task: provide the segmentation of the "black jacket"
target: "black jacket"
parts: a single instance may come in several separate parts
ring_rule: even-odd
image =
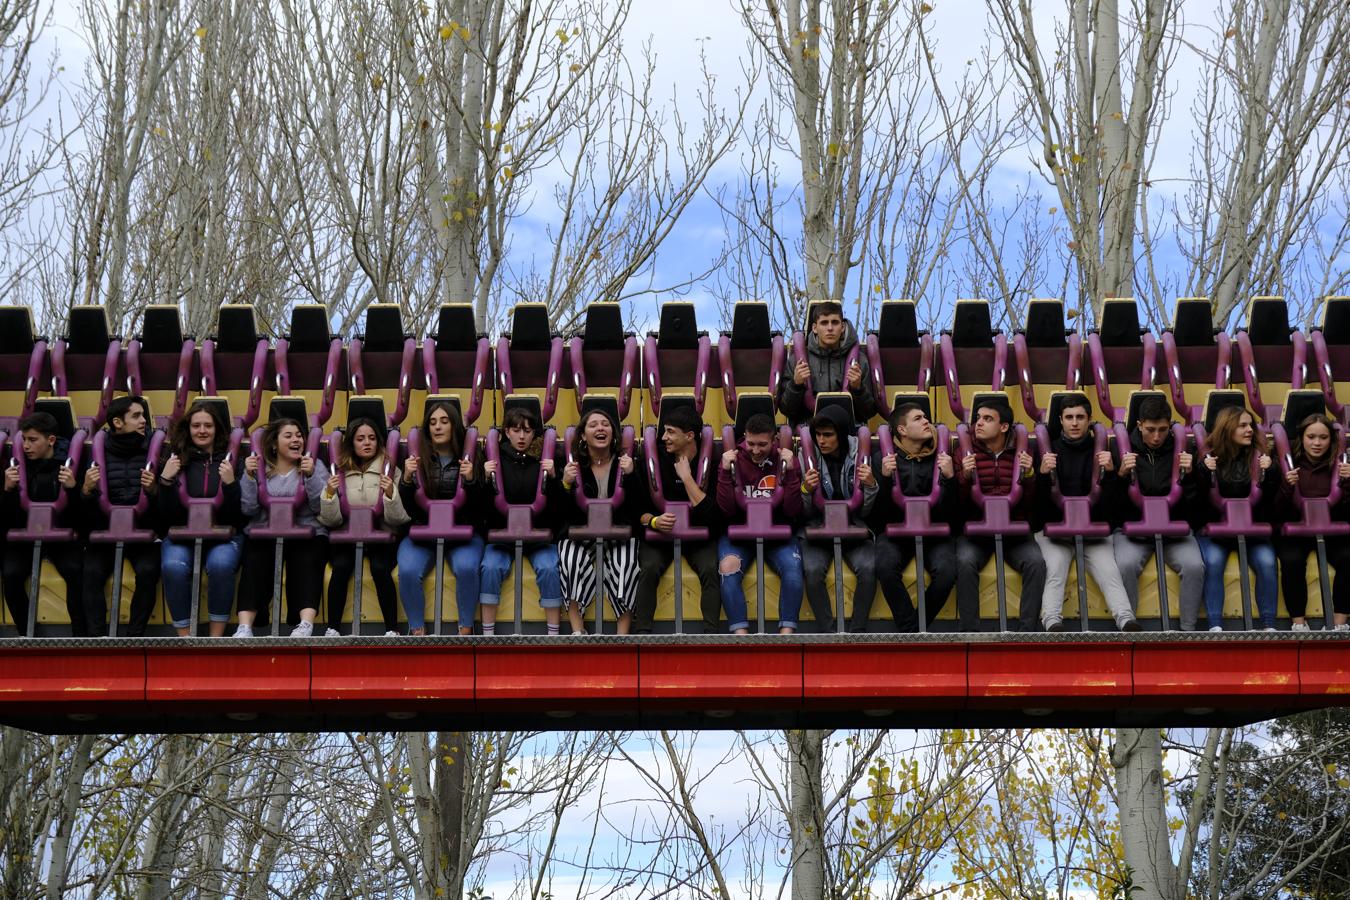
[[[1038,512],[1038,526],[1063,521],[1063,515],[1053,496],[1053,483],[1057,480],[1060,494],[1065,497],[1080,497],[1090,494],[1095,481],[1101,486],[1097,501],[1092,505],[1091,516],[1094,521],[1109,522],[1118,512],[1122,484],[1115,472],[1099,472],[1093,433],[1090,429],[1082,438],[1071,440],[1061,434],[1051,439],[1051,450],[1057,457],[1055,475],[1038,474],[1037,506]]]
[[[513,504],[532,504],[537,496],[541,459],[528,453],[519,453],[503,440],[500,447],[499,477],[507,502]],[[555,541],[562,527],[559,477],[544,479],[544,490],[547,500],[544,510],[535,520],[536,527],[549,529]],[[482,478],[477,481],[481,505],[489,529],[503,528],[507,519],[498,509],[495,502],[497,492],[494,479]]]
[[[714,537],[722,526],[720,511],[717,505],[714,467],[710,459],[707,474],[700,485],[705,495],[702,502],[691,506],[689,520],[691,525],[708,528]],[[689,501],[689,496],[683,483],[675,472],[674,457],[667,453],[663,445],[657,449],[657,459],[662,490],[667,501]],[[646,512],[657,513],[649,491],[643,491],[647,506]],[[698,449],[690,465],[696,467],[698,463]]]
[[[1136,467],[1131,477],[1138,486],[1141,493],[1147,496],[1164,496],[1171,492],[1175,442],[1172,433],[1168,432],[1162,446],[1156,450],[1148,448],[1137,428],[1129,433],[1130,451],[1136,454]],[[1113,523],[1118,526],[1126,522],[1138,521],[1141,511],[1131,500],[1127,489],[1128,481],[1123,479],[1119,496],[1120,502],[1113,507],[1116,513]],[[1189,510],[1197,498],[1197,479],[1193,468],[1192,472],[1181,474],[1182,497],[1176,508],[1178,514],[1183,510]]]
[[[911,457],[896,444],[896,470],[893,476],[882,476],[881,471],[881,460],[879,452],[873,454],[872,466],[879,485],[879,494],[868,519],[869,526],[877,535],[884,535],[886,525],[902,520],[903,515],[893,499],[893,485],[898,481],[903,495],[909,497],[925,497],[930,494],[935,476],[940,478],[938,497],[930,512],[931,520],[937,522],[954,522],[958,517],[957,503],[958,493],[954,479],[942,477],[937,473],[936,452]]]
[[[54,447],[54,452],[51,458],[26,461],[27,491],[30,500],[42,502],[53,502],[58,498],[62,489],[59,483],[59,471],[69,455],[69,439],[58,438]],[[0,525],[6,531],[15,528],[22,528],[26,523],[20,500],[20,492],[17,488],[13,491],[0,491]],[[70,498],[65,509],[58,518],[58,525],[69,527],[77,523],[79,506],[77,489],[66,489]]]
[[[1191,504],[1191,521],[1196,529],[1220,519],[1219,511],[1214,507],[1210,494],[1213,485],[1217,479],[1220,496],[1226,498],[1242,498],[1250,495],[1252,482],[1248,462],[1236,458],[1226,466],[1220,465],[1212,474],[1201,460],[1195,468],[1198,502]],[[1279,492],[1279,467],[1273,463],[1260,477],[1262,496],[1252,513],[1257,521],[1272,521],[1274,502]]]
[[[160,527],[164,529],[187,523],[187,511],[179,495],[179,483],[185,484],[190,498],[213,497],[221,489],[219,467],[226,457],[225,453],[207,453],[194,447],[188,451],[188,456],[172,486],[160,483],[156,499]],[[215,519],[216,524],[241,529],[247,522],[240,509],[241,491],[238,477],[244,473],[238,472],[234,483],[223,485],[223,501]],[[112,459],[110,455],[108,467],[112,468]]]
[[[146,435],[108,433],[105,446],[106,468],[92,494],[85,496],[82,489],[84,475],[93,463],[92,447],[87,452],[77,479],[77,488],[80,492],[83,530],[87,532],[106,528],[108,520],[99,503],[100,494],[106,492],[110,503],[114,505],[135,505],[140,499],[142,491],[140,477],[147,462],[149,439]],[[140,525],[153,528],[158,526],[158,506],[151,503]]]
[[[614,510],[612,520],[615,525],[630,525],[634,537],[641,537],[644,530],[640,523],[640,517],[650,504],[650,496],[640,461],[635,460],[632,472],[622,477],[624,497],[620,506]],[[579,481],[571,491],[563,491],[569,496],[569,502],[565,504],[567,527],[585,525],[589,517],[576,502],[576,494],[580,492],[593,499],[599,494],[597,480],[589,465],[579,465]],[[608,478],[606,496],[613,496],[619,479],[619,465],[616,457],[611,464]]]
[[[439,456],[432,454],[427,459],[432,484],[428,485],[428,496],[434,499],[441,500],[453,498],[460,487],[461,481],[459,474],[460,458],[449,458],[443,465]],[[473,525],[481,530],[483,519],[482,503],[485,494],[482,471],[478,468],[473,481],[463,483],[467,494],[464,503],[456,513],[456,523]],[[418,489],[416,482],[406,484],[400,476],[398,486],[404,507],[414,525],[426,525],[429,517],[417,501]]]

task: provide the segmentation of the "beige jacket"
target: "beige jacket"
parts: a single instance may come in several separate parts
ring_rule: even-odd
[[[382,453],[370,462],[365,469],[346,473],[346,489],[349,505],[355,507],[374,507],[380,494],[379,481],[386,462],[386,456]],[[387,526],[397,527],[410,523],[410,519],[396,486],[392,498],[386,495],[384,499],[382,520]],[[339,528],[343,523],[339,497],[336,493],[330,497],[325,489],[320,499],[319,522],[329,528]]]

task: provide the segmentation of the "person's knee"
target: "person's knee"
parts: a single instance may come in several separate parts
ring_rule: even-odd
[[[739,556],[733,553],[722,557],[718,566],[719,573],[723,576],[733,576],[741,574],[742,568],[742,562]]]

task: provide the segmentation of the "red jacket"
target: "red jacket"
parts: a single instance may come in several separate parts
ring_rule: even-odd
[[[1006,496],[1011,492],[1012,484],[1021,477],[1015,445],[1009,440],[1002,451],[996,455],[985,449],[982,444],[974,442],[972,455],[975,459],[975,475],[985,496]],[[1030,501],[1034,492],[1034,474],[1022,480],[1023,488],[1022,495],[1012,512],[1013,518],[1025,520],[1031,507]],[[962,502],[968,508],[973,505],[971,481],[964,475],[960,478]]]

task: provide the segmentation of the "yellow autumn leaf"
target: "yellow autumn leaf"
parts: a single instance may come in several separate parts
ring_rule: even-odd
[[[555,29],[555,36],[559,39],[560,43],[564,44],[568,42],[569,36],[566,30],[562,28]]]
[[[455,28],[449,24],[441,26],[438,33],[442,41],[449,40],[456,32]]]
[[[208,33],[208,28],[204,27],[199,27],[194,31],[194,35],[199,38],[205,38]]]

